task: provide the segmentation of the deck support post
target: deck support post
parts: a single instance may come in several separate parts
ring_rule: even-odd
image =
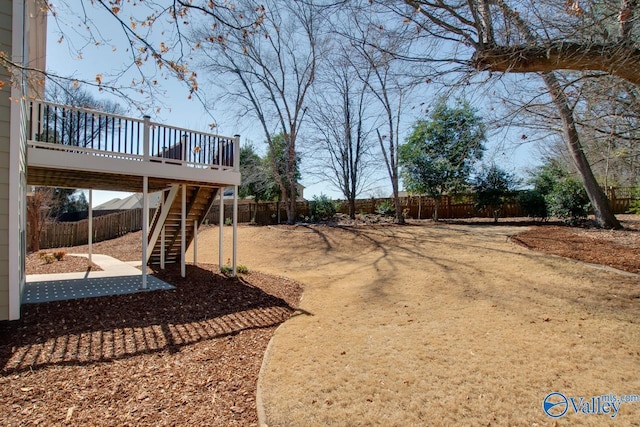
[[[232,255],[232,260],[233,266],[232,264],[233,277],[236,277],[237,273],[237,231],[238,209],[238,186],[236,185],[234,186],[233,209],[233,232]]]
[[[194,265],[197,265],[197,257],[198,237],[198,221],[194,219],[194,232],[193,245]]]
[[[93,201],[92,193],[92,189],[89,189],[88,214],[88,255],[89,263],[93,262],[92,261],[92,254],[93,232],[93,212],[92,199]]]
[[[219,267],[221,271],[224,265],[223,252],[223,235],[224,229],[223,231],[224,223],[224,187],[220,187],[219,192]]]
[[[163,271],[165,268],[165,225],[163,221],[161,231],[161,235],[160,240],[161,238],[160,251],[160,267]],[[162,191],[160,199],[160,212],[163,213],[165,206],[165,191]]]
[[[143,176],[143,201],[142,224],[142,277],[141,290],[147,290],[147,261],[149,225],[149,209],[148,186],[148,176]]]
[[[186,247],[186,192],[187,186],[184,184],[182,184],[181,193],[181,228],[181,277],[186,277],[186,261],[185,257]]]

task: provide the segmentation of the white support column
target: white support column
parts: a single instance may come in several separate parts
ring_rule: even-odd
[[[224,187],[219,188],[219,267],[221,270],[224,264],[223,253],[223,236],[224,228],[223,230],[224,224]]]
[[[150,153],[149,147],[150,143],[150,126],[151,128],[150,116],[144,116],[143,119],[144,119],[143,138],[143,158],[145,162],[149,161]]]
[[[186,187],[184,183],[181,188],[181,199],[182,203],[181,210],[181,277],[186,277],[186,261],[185,257],[186,247]]]
[[[93,201],[92,194],[92,189],[89,189],[89,200],[88,205],[89,203],[88,216],[88,257],[90,264],[92,261],[92,254],[93,232],[93,214],[92,199]]]
[[[238,185],[234,186],[233,211],[233,232],[232,255],[232,259],[233,277],[237,276],[237,230],[238,208]]]
[[[197,265],[197,258],[198,238],[198,221],[194,219],[194,236],[193,245],[194,265]]]
[[[165,268],[165,225],[163,220],[161,231],[161,235],[160,240],[161,238],[160,255],[160,267],[163,271]],[[160,206],[161,212],[164,211],[165,199],[165,192],[164,190],[161,194],[161,202]]]
[[[142,272],[142,280],[141,289],[146,290],[147,288],[147,261],[149,225],[149,209],[148,186],[148,176],[143,176],[143,201],[142,224]]]

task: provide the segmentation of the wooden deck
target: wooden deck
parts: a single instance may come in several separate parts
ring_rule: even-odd
[[[143,192],[143,178],[148,177],[148,191],[164,190],[174,184],[184,184],[205,187],[219,187],[240,185],[239,160],[239,136],[228,137],[154,123],[147,118],[138,119],[44,102],[35,101],[30,104],[27,150],[28,167],[27,180],[28,185],[135,192]]]

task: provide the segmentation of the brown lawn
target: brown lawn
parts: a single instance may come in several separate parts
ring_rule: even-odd
[[[608,232],[478,224],[433,224],[426,222],[408,226],[326,227],[239,227],[239,262],[266,275],[253,286],[250,275],[225,297],[211,297],[201,282],[226,286],[204,269],[190,269],[206,276],[191,276],[188,295],[176,305],[154,300],[112,300],[95,313],[86,302],[68,311],[65,323],[79,317],[72,326],[38,323],[39,308],[20,326],[3,324],[3,369],[0,406],[8,425],[26,423],[35,420],[103,425],[125,424],[146,425],[171,424],[247,425],[256,422],[253,396],[258,364],[273,328],[291,314],[295,284],[276,276],[287,276],[305,285],[299,312],[279,327],[264,361],[259,394],[268,426],[347,425],[554,425],[554,421],[542,412],[542,399],[552,391],[589,398],[601,394],[640,394],[640,278],[533,251],[514,243],[514,239],[535,248],[531,239],[544,239],[546,248],[564,246],[559,255],[572,256],[565,231],[611,245],[598,246],[602,257],[619,245],[629,269],[638,267],[638,232]],[[122,333],[141,340],[147,330],[172,341],[139,351],[122,344],[122,357],[94,360],[91,352],[75,352],[71,359],[55,358],[59,336],[72,351],[94,334]],[[225,301],[250,294],[254,310],[281,307],[285,312],[266,327],[250,324],[237,333],[193,331],[239,312],[238,303]],[[570,413],[557,420],[558,425],[636,425],[640,417],[640,403],[623,403],[616,418]],[[200,231],[198,252],[201,262],[217,263],[218,229],[211,226]],[[116,313],[128,313],[119,327],[118,316],[101,320],[113,303]],[[230,255],[230,227],[225,227],[225,261]],[[246,355],[252,364],[232,364]],[[629,217],[626,224],[638,224],[638,217]],[[38,354],[25,357],[25,346]],[[171,271],[167,280],[179,282]],[[191,315],[195,303],[203,306]]]

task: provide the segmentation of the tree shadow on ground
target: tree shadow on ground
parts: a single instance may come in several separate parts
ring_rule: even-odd
[[[289,303],[278,295],[279,281],[288,280],[255,273],[239,279],[227,278],[208,269],[188,265],[186,278],[181,278],[179,265],[173,265],[155,275],[177,287],[172,290],[146,292],[134,294],[23,305],[21,320],[0,323],[0,373],[4,375],[58,365],[83,365],[104,362],[158,352],[178,352],[184,347],[198,342],[237,334],[244,330],[277,326],[291,316],[297,303],[300,290],[289,292]],[[299,286],[291,281],[286,285]]]

